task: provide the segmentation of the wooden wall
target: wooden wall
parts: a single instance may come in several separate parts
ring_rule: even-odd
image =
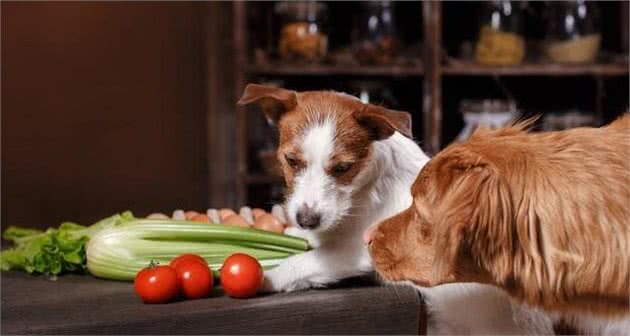
[[[208,158],[212,141],[207,132],[216,126],[207,111],[214,106],[205,93],[207,76],[212,76],[204,59],[216,41],[207,41],[206,5],[201,3],[93,2],[69,3],[45,2],[2,2],[2,58],[1,119],[2,181],[2,225],[25,225],[45,227],[67,220],[89,223],[101,217],[129,208],[140,215],[155,211],[171,212],[173,208],[204,208],[211,202],[208,190],[213,186]]]

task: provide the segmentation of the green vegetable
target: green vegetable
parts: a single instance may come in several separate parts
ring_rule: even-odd
[[[17,269],[28,272],[54,275],[67,272],[82,272],[89,271],[93,276],[118,280],[133,280],[137,272],[154,260],[166,265],[175,256],[185,253],[195,253],[205,258],[216,273],[226,258],[233,253],[240,252],[248,254],[258,259],[266,270],[274,267],[285,258],[309,249],[305,240],[284,235],[254,229],[185,221],[154,219],[136,219],[129,211],[102,220],[88,227],[73,223],[64,223],[58,228],[51,228],[45,231],[11,227],[4,232],[3,238],[14,242],[15,247],[0,254],[1,270]]]
[[[54,275],[66,272],[84,272],[86,268],[86,259],[85,246],[88,240],[97,232],[105,228],[115,226],[135,219],[130,211],[103,219],[89,227],[69,222],[62,223],[58,228],[50,228],[45,231],[10,226],[3,234],[3,239],[14,242],[15,248],[0,253],[0,269],[4,271],[13,269],[25,271],[29,273],[40,273],[50,275]]]

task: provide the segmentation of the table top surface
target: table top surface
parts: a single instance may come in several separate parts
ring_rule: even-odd
[[[249,299],[233,299],[223,295],[220,289],[216,289],[210,297],[205,299],[181,301],[158,305],[143,304],[134,292],[132,283],[101,280],[85,275],[68,275],[59,277],[54,282],[42,276],[33,276],[16,272],[4,272],[0,274],[1,288],[2,334],[220,334],[416,334],[419,324],[419,315],[422,309],[420,297],[413,288],[400,286],[377,286],[351,282],[334,288],[264,295]]]

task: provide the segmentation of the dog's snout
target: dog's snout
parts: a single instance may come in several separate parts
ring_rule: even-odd
[[[363,235],[363,241],[365,245],[369,245],[371,242],[373,238],[373,235],[377,227],[377,225],[372,225],[366,230],[365,231]]]
[[[299,226],[305,229],[313,229],[317,228],[320,224],[321,220],[321,215],[312,208],[305,205],[303,205],[297,212],[296,216],[296,220]]]

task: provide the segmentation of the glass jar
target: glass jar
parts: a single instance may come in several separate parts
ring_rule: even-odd
[[[457,137],[457,141],[463,141],[467,140],[477,127],[482,126],[492,129],[496,129],[508,126],[516,118],[518,114],[516,103],[511,100],[495,100],[488,99],[484,100],[463,100],[460,104],[460,111],[463,115],[465,126]]]
[[[354,33],[352,47],[354,57],[360,64],[368,64],[385,65],[393,63],[397,54],[399,42],[396,30],[396,21],[391,1],[368,1],[361,4],[361,9],[358,20],[358,27]]]
[[[517,65],[523,62],[525,54],[525,41],[523,36],[521,8],[522,4],[517,4],[512,1],[493,1],[484,4],[481,23],[475,48],[475,56],[477,63],[489,65]]]
[[[549,60],[556,63],[575,64],[594,62],[600,49],[601,38],[600,19],[600,15],[597,4],[580,0],[576,1],[565,1],[549,3],[546,8],[545,15],[546,24],[545,53]]]
[[[327,4],[316,1],[284,1],[276,4],[275,11],[281,17],[282,21],[278,43],[278,53],[283,60],[292,61],[317,62],[321,61],[327,54],[328,50],[328,36],[326,28],[327,14]]]

